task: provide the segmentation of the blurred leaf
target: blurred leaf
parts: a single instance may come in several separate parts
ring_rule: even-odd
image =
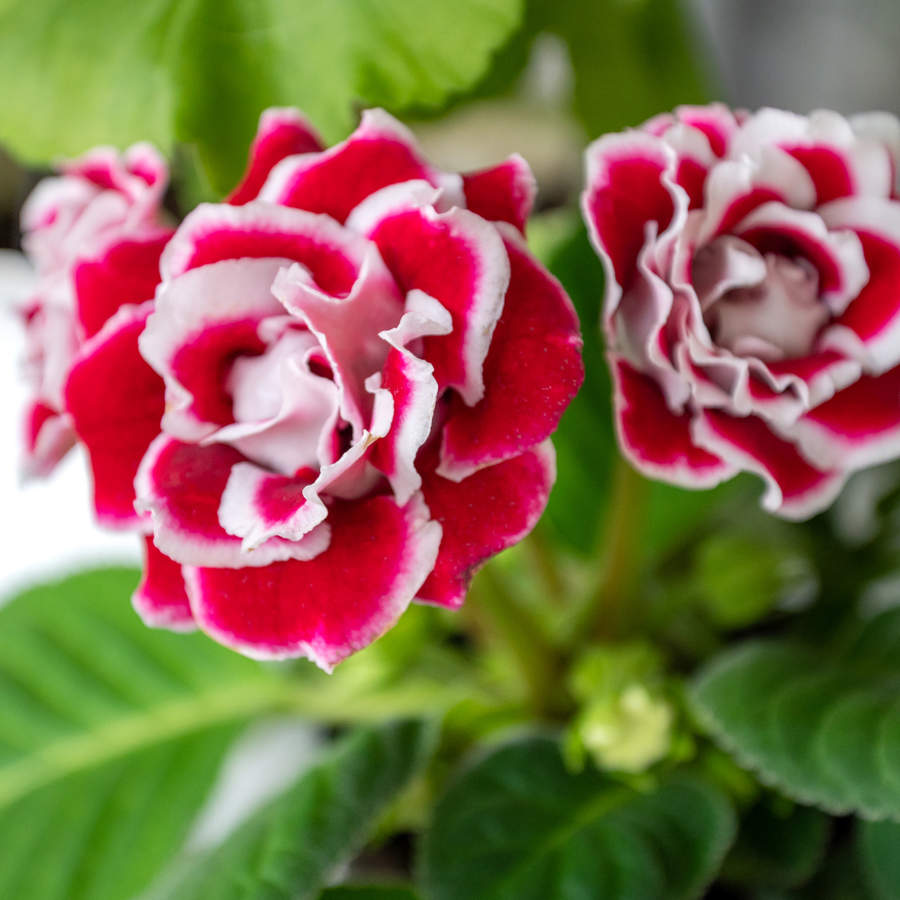
[[[875,900],[900,900],[900,824],[893,822],[860,822],[857,836],[859,857],[864,876]]]
[[[383,812],[428,760],[435,745],[436,729],[419,721],[402,721],[374,728],[361,728],[349,735],[321,762],[306,772],[296,783],[252,817],[215,850],[191,860],[150,894],[153,900],[298,900],[316,897],[331,875],[357,852]]]
[[[599,327],[604,278],[602,265],[590,245],[584,226],[573,221],[569,226],[568,233],[545,250],[545,264],[561,282],[572,299],[580,318],[584,345],[585,383],[566,412],[553,438],[557,453],[557,479],[543,522],[545,527],[571,549],[586,555],[596,550],[600,526],[609,498],[612,467],[617,455],[612,428],[611,385]]]
[[[345,885],[326,889],[320,896],[320,900],[417,900],[418,896],[412,889],[404,886],[362,886]]]
[[[653,115],[683,103],[703,103],[709,99],[710,90],[700,64],[701,55],[693,43],[679,0],[558,0],[552,4],[534,0],[531,5],[538,26],[557,33],[566,41],[575,74],[574,97],[575,110],[590,137],[638,124]]]
[[[512,35],[522,16],[522,0],[434,0],[424,5],[395,0],[187,0],[160,0],[134,5],[101,0],[84,0],[75,7],[61,0],[0,0],[0,80],[16,89],[7,91],[0,112],[0,141],[29,162],[45,161],[81,152],[96,143],[125,144],[146,138],[168,149],[175,140],[196,144],[218,190],[227,190],[240,175],[260,111],[269,105],[299,105],[330,140],[340,138],[353,126],[356,106],[383,105],[392,108],[435,107],[480,79],[495,52]]]
[[[217,773],[220,761],[235,730],[258,706],[273,682],[259,666],[197,635],[177,635],[145,628],[127,601],[136,583],[136,573],[122,569],[92,572],[28,591],[0,610],[0,835],[0,897],[22,900],[131,900],[180,846]]]
[[[714,623],[721,628],[736,628],[748,625],[763,617],[793,588],[797,588],[803,583],[809,584],[812,576],[808,565],[789,544],[740,534],[717,533],[705,540],[698,549],[695,575],[702,605]]]
[[[829,819],[818,810],[791,804],[792,808],[781,811],[773,807],[772,798],[767,798],[752,807],[741,821],[737,841],[726,859],[723,871],[726,881],[750,886],[788,888],[804,883],[812,876],[822,861],[830,831]]]
[[[452,784],[436,808],[433,825],[421,846],[420,869],[422,891],[432,900],[477,900],[581,897],[676,900],[699,896],[714,875],[734,834],[733,812],[724,797],[707,784],[689,777],[674,777],[650,793],[640,794],[591,769],[574,775],[564,768],[557,742],[546,738],[532,738],[502,747],[477,762]]]
[[[868,621],[853,634],[844,650],[833,651],[789,641],[756,641],[725,650],[696,677],[691,693],[698,716],[716,740],[744,765],[754,770],[765,783],[776,786],[801,803],[813,804],[837,815],[853,811],[867,818],[900,817],[900,706],[897,702],[897,687],[900,676],[900,609],[893,609]]]

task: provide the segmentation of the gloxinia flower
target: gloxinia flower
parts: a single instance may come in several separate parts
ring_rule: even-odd
[[[900,124],[892,117],[876,113],[848,120],[830,111],[805,117],[770,109],[749,115],[713,105],[683,108],[651,120],[639,129],[606,136],[589,146],[583,211],[593,242],[605,264],[607,282],[603,318],[615,388],[615,415],[621,449],[636,467],[648,475],[688,487],[710,487],[744,469],[761,475],[767,483],[763,506],[788,518],[806,518],[830,504],[851,471],[900,456],[900,200],[897,189]]]
[[[293,110],[270,110],[262,118],[247,174],[227,204],[202,205],[187,216],[161,255],[161,280],[153,300],[133,309],[146,323],[123,335],[114,316],[68,381],[66,400],[94,463],[95,483],[117,472],[109,497],[131,499],[124,485],[136,450],[154,431],[135,478],[138,511],[152,524],[145,575],[134,602],[147,623],[183,629],[195,623],[224,644],[261,659],[306,655],[326,670],[385,631],[413,599],[455,608],[462,602],[471,574],[483,561],[528,534],[543,510],[555,475],[550,435],[583,379],[577,318],[563,289],[528,252],[522,234],[533,196],[532,174],[518,156],[486,171],[461,176],[442,173],[426,163],[407,129],[381,111],[368,111],[350,139],[326,150]],[[133,353],[134,340],[152,372]]]
[[[76,439],[64,396],[66,382],[86,343],[102,331],[108,319],[121,308],[152,298],[158,279],[158,266],[161,250],[172,233],[162,218],[161,202],[168,178],[166,164],[150,145],[137,144],[122,155],[110,148],[98,148],[78,159],[62,164],[59,175],[42,180],[26,202],[22,212],[23,246],[38,275],[36,290],[23,311],[27,341],[26,372],[32,385],[32,398],[26,411],[24,468],[28,474],[47,475]],[[128,316],[123,313],[118,320],[122,324]]]

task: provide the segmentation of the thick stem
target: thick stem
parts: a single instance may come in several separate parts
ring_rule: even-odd
[[[641,529],[645,525],[644,514],[648,483],[620,456],[615,469],[611,502],[601,551],[596,555],[604,560],[601,577],[592,596],[587,615],[591,618],[586,630],[588,636],[607,640],[619,638],[628,629],[632,615],[630,603],[633,597],[639,557],[639,541]]]

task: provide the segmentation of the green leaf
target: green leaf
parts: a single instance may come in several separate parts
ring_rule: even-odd
[[[734,835],[734,814],[725,798],[708,784],[687,776],[673,777],[649,793],[637,793],[593,769],[574,774],[564,768],[558,744],[549,738],[531,738],[495,750],[461,775],[438,804],[431,829],[424,837],[420,858],[421,887],[429,900],[544,900],[551,897],[590,897],[599,900],[654,900],[698,897],[714,875]]]
[[[89,573],[25,592],[0,610],[0,835],[0,896],[25,900],[129,900],[146,885],[180,845],[212,782],[234,732],[272,691],[272,681],[259,666],[220,647],[200,635],[177,635],[147,629],[133,612],[128,599],[136,583],[136,573],[125,569]]]
[[[410,888],[403,886],[365,886],[344,885],[324,890],[320,896],[320,900],[418,900],[418,895]]]
[[[773,807],[772,798],[768,797],[752,807],[742,820],[737,840],[725,862],[722,876],[729,882],[760,887],[787,888],[802,884],[812,876],[822,861],[830,831],[829,819],[816,809],[792,805],[791,809],[779,809],[777,804]]]
[[[330,876],[359,849],[382,813],[430,757],[436,736],[434,728],[419,721],[402,721],[375,728],[361,728],[344,740],[326,759],[305,773],[294,785],[252,817],[214,851],[193,860],[151,895],[154,900],[299,900],[316,897]]]
[[[766,783],[777,787],[801,803],[816,805],[832,813],[856,812],[867,818],[900,817],[900,703],[896,698],[900,679],[900,609],[892,609],[868,621],[851,637],[844,651],[829,651],[789,641],[755,641],[725,651],[703,670],[693,684],[692,697],[698,715],[713,737]]]
[[[574,97],[575,111],[591,137],[637,124],[653,115],[683,103],[702,103],[708,101],[711,92],[700,64],[702,57],[692,42],[683,17],[680,0],[559,0],[551,4],[533,0],[531,7],[542,26],[556,32],[566,41],[575,74]]]
[[[900,823],[884,821],[860,823],[857,838],[860,863],[866,882],[875,900],[900,900]]]
[[[585,383],[563,417],[553,439],[557,454],[557,480],[541,524],[571,549],[586,555],[596,550],[602,518],[609,500],[612,468],[617,455],[612,422],[612,392],[599,324],[604,281],[602,265],[590,245],[583,224],[570,223],[566,235],[545,252],[545,264],[561,282],[572,299],[580,318],[584,345]]]
[[[75,8],[63,0],[0,0],[0,81],[17,87],[7,92],[0,110],[0,141],[28,161],[44,161],[81,152],[95,143],[125,144],[146,138],[168,149],[175,140],[196,144],[219,190],[227,190],[241,173],[259,113],[269,105],[297,105],[304,109],[329,140],[340,138],[352,127],[358,106],[382,105],[395,109],[434,107],[476,82],[487,69],[494,52],[510,37],[520,21],[522,0],[433,0],[425,5],[391,0],[155,0],[135,5],[104,0],[83,0]]]

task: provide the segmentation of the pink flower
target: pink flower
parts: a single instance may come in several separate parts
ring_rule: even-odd
[[[28,474],[46,475],[76,440],[71,417],[64,404],[65,385],[72,367],[77,363],[84,348],[119,310],[118,322],[128,318],[131,305],[152,298],[158,279],[158,259],[171,233],[161,216],[161,201],[168,177],[166,165],[153,148],[139,143],[122,155],[110,148],[99,148],[78,159],[63,164],[59,175],[42,180],[26,202],[22,213],[23,245],[39,277],[35,293],[23,311],[27,342],[26,369],[34,391],[26,415],[24,468]]]
[[[455,608],[462,602],[471,574],[483,561],[525,536],[543,511],[555,473],[549,436],[583,379],[577,318],[561,286],[529,255],[521,234],[534,191],[530,171],[518,156],[484,172],[460,176],[440,172],[425,162],[408,131],[382,111],[369,111],[349,140],[326,151],[296,111],[271,110],[263,115],[246,176],[227,204],[202,205],[187,216],[163,252],[156,299],[137,308],[147,320],[126,335],[112,329],[68,381],[67,402],[95,464],[95,480],[132,473],[131,449],[146,444],[134,483],[138,510],[152,525],[145,575],[134,602],[147,624],[186,629],[195,623],[223,644],[258,658],[308,656],[326,670],[386,631],[413,599]],[[84,428],[93,403],[97,428]]]
[[[714,106],[682,108],[647,122],[641,129],[602,137],[588,148],[583,213],[608,275],[603,316],[615,386],[616,421],[622,450],[637,468],[649,475],[688,487],[710,487],[744,469],[761,475],[768,484],[763,506],[788,518],[806,518],[831,503],[851,471],[900,456],[900,204],[897,189],[900,124],[889,115],[867,115],[849,121],[830,111],[804,117],[769,109],[750,115]]]

